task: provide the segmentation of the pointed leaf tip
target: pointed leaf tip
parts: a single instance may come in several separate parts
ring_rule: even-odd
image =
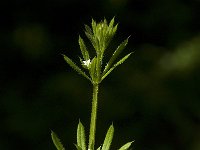
[[[128,54],[121,59],[115,64],[112,66],[114,67],[112,67],[102,76],[101,81],[109,74],[118,66],[124,62],[132,53],[132,52]]]
[[[132,142],[129,142],[122,146],[119,150],[128,150],[134,141],[130,141]]]
[[[103,70],[103,75],[107,72],[118,57],[125,48],[128,42],[129,37],[123,41],[117,48],[114,52],[112,56],[105,67],[104,72]]]
[[[82,39],[80,35],[79,36],[79,41],[78,39],[79,43],[79,44],[83,58],[85,59],[83,60],[87,60],[90,59],[89,52],[88,54],[87,48],[85,44],[83,39]]]
[[[54,144],[57,149],[58,150],[65,150],[65,149],[62,144],[60,140],[57,136],[52,130],[51,133],[52,140]]]
[[[110,145],[111,145],[114,133],[114,128],[113,123],[109,128],[106,135],[102,148],[102,150],[109,150],[110,149]]]
[[[79,123],[77,129],[77,146],[81,148],[82,150],[86,150],[85,135],[85,130],[83,125],[79,119]]]

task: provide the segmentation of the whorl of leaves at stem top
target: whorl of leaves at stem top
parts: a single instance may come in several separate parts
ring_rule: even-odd
[[[63,55],[66,62],[76,71],[83,76],[89,80],[94,84],[98,84],[109,74],[119,65],[123,63],[130,55],[131,53],[125,56],[121,59],[117,61],[116,61],[119,56],[125,48],[128,42],[129,37],[121,43],[116,49],[108,62],[104,67],[104,70],[102,67],[103,62],[102,62],[104,54],[104,53],[117,30],[118,24],[115,24],[115,19],[113,18],[108,24],[106,19],[98,23],[92,19],[91,27],[87,25],[85,25],[85,33],[87,37],[91,43],[95,51],[95,55],[92,59],[91,57],[84,41],[80,35],[78,40],[82,56],[82,58],[80,57],[81,64],[84,69],[88,70],[88,73],[86,73],[77,65],[69,58],[67,56]]]

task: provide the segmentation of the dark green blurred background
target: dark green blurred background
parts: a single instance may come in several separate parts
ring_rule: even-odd
[[[78,35],[80,34],[84,37],[84,24],[90,24],[92,18],[99,21],[105,17],[109,20],[114,16],[119,24],[119,29],[116,37],[112,44],[116,46],[125,38],[131,35],[125,54],[132,51],[136,51],[123,65],[118,68],[101,84],[97,128],[97,146],[102,143],[107,129],[113,121],[115,128],[115,134],[112,149],[116,149],[127,141],[134,140],[133,149],[138,150],[200,150],[200,63],[200,23],[199,19],[200,9],[200,0],[153,0],[149,1],[141,0],[99,0],[95,1],[69,0],[9,0],[1,1],[0,8],[0,131],[0,150],[14,150],[18,149],[35,150],[55,150],[50,137],[50,130],[54,130],[59,136],[68,150],[75,149],[73,143],[76,143],[76,129],[79,118],[86,127],[87,132],[89,128],[89,122],[91,102],[91,86],[88,81],[76,74],[64,61],[61,55],[64,53],[78,62],[80,54],[78,43]],[[109,51],[107,57],[114,51]]]

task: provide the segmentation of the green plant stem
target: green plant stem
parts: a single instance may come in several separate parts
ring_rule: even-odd
[[[98,96],[98,91],[99,85],[97,84],[93,84],[93,92],[92,107],[91,117],[90,128],[89,143],[88,149],[90,150],[94,150],[95,140],[96,125],[97,113]]]

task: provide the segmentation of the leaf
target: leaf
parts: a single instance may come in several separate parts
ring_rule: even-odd
[[[90,75],[92,79],[92,81],[96,80],[96,61],[97,61],[96,57],[94,57],[91,62],[91,65],[89,71],[90,71]]]
[[[84,60],[89,60],[90,59],[89,54],[86,47],[84,42],[82,38],[81,37],[80,35],[79,37],[79,44],[81,51],[81,52],[83,56]]]
[[[92,34],[92,29],[87,25],[85,25],[85,28],[86,32],[92,35],[93,33]]]
[[[113,27],[115,21],[115,17],[113,17],[109,24],[109,28],[108,26],[109,31],[110,33],[110,31]]]
[[[88,150],[94,150],[94,140],[91,140],[91,143],[89,143],[88,148]]]
[[[128,42],[129,37],[121,43],[117,48],[110,59],[105,68],[103,72],[103,76],[108,70],[109,68],[110,70],[110,68],[113,63],[117,58],[122,51],[123,51],[126,46]]]
[[[127,150],[131,145],[134,141],[130,142],[129,142],[122,146],[119,150]]]
[[[94,36],[91,34],[87,32],[85,32],[85,34],[92,44],[95,49],[96,49],[96,43],[94,39]]]
[[[51,136],[54,144],[57,149],[58,150],[65,150],[65,149],[60,141],[60,140],[57,136],[52,130],[51,132]]]
[[[64,59],[73,69],[86,78],[91,81],[91,79],[85,74],[86,73],[82,71],[72,60],[65,55],[63,55],[64,57]]]
[[[108,29],[108,31],[107,31],[109,35],[112,35],[114,23],[115,23],[115,17],[113,17],[109,24]]]
[[[115,126],[111,125],[108,130],[103,144],[102,149],[103,150],[109,150],[110,146],[112,142],[114,131],[114,127]]]
[[[113,31],[114,28],[113,28],[115,20],[115,17],[113,17],[108,26],[107,29],[105,37],[104,37],[106,42],[105,45],[105,50],[107,48],[111,41],[113,37],[114,36]]]
[[[77,130],[77,146],[81,148],[82,150],[86,150],[85,137],[85,132],[84,127],[80,121],[79,122]]]
[[[116,24],[113,29],[112,31],[112,35],[114,35],[116,33],[118,26],[118,24]]]
[[[103,35],[107,35],[106,34],[108,30],[107,19],[106,21],[105,17],[103,23],[105,27],[103,29]],[[104,38],[104,37],[103,36],[103,38]]]
[[[96,34],[96,28],[97,24],[92,18],[92,26],[93,34]]]
[[[114,64],[112,68],[110,68],[110,70],[105,73],[106,74],[102,76],[101,81],[109,74],[119,65],[123,63],[132,53],[130,53],[125,56],[115,64]]]

